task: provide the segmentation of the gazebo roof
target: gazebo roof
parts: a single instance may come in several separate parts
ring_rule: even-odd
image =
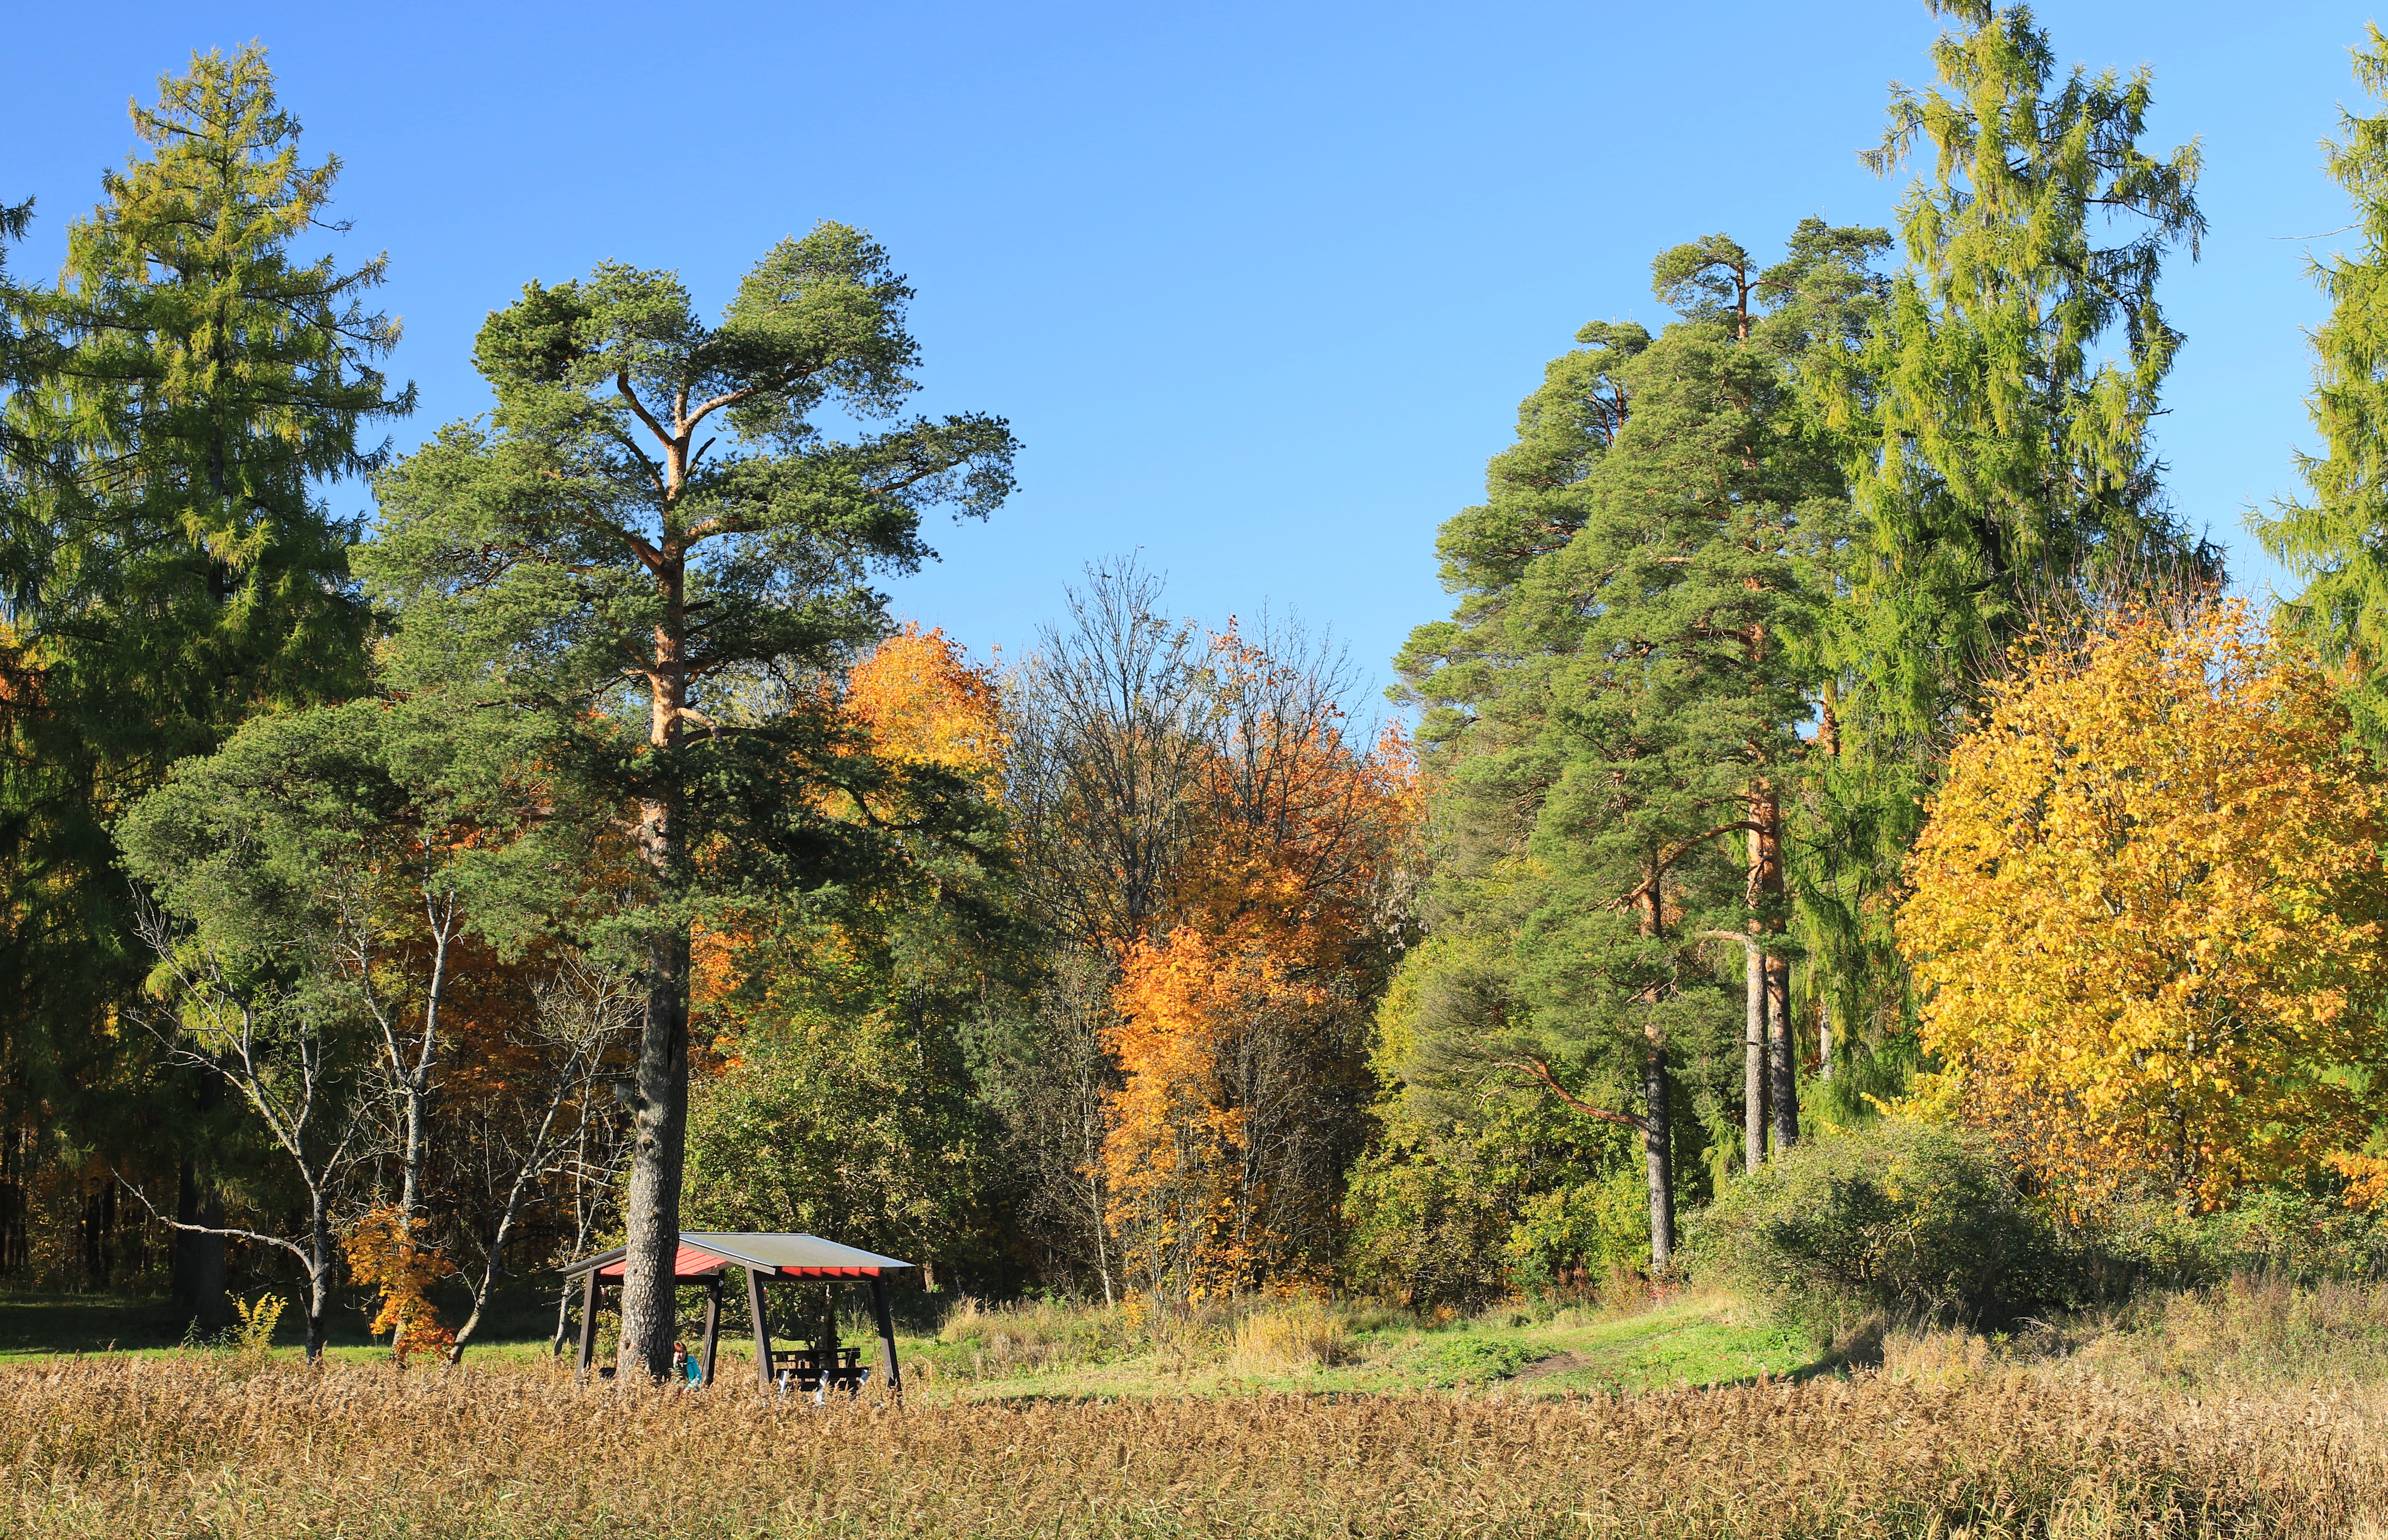
[[[733,1263],[767,1279],[855,1279],[882,1277],[892,1270],[910,1268],[912,1264],[802,1233],[681,1232],[674,1269],[675,1283],[708,1282]],[[567,1278],[595,1271],[600,1278],[622,1277],[627,1247],[618,1247],[569,1264],[563,1271]]]

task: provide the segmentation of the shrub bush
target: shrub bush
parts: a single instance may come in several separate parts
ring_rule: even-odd
[[[1945,1127],[1889,1119],[1810,1140],[1755,1173],[1734,1179],[1693,1225],[1688,1256],[1695,1272],[1755,1296],[1790,1317],[1818,1323],[1854,1312],[1881,1311],[1893,1317],[1997,1326],[2033,1311],[2078,1303],[2085,1292],[2083,1256],[2017,1193],[2011,1168],[1984,1143]]]
[[[1512,1339],[1470,1336],[1460,1337],[1439,1345],[1430,1382],[1443,1386],[1490,1382],[1512,1377],[1540,1355]]]

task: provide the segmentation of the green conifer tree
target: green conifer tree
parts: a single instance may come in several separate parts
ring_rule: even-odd
[[[1740,246],[1720,235],[1661,255],[1653,285],[1686,315],[1654,341],[1639,327],[1590,326],[1520,410],[1519,444],[1492,462],[1490,500],[1445,527],[1445,582],[1463,596],[1454,620],[1418,628],[1399,663],[1428,710],[1422,731],[1443,864],[1429,899],[1438,935],[1412,967],[1416,1037],[1402,1071],[1423,1103],[1459,1088],[1533,1088],[1591,1118],[1632,1127],[1642,1140],[1653,1259],[1663,1266],[1672,1249],[1679,1065],[1710,1066],[1736,1012],[1714,948],[1720,936],[1743,944],[1745,1021],[1761,1011],[1784,902],[1759,864],[1733,856],[1735,839],[1780,871],[1779,789],[1804,751],[1796,727],[1809,716],[1817,601],[1806,549],[1817,508],[1838,509],[1839,472],[1801,415],[1785,364],[1835,327],[1879,233],[1831,231],[1811,221],[1785,263],[1760,272]]]
[[[2327,169],[2350,195],[2363,238],[2359,253],[2311,263],[2311,272],[2332,304],[2330,319],[2311,335],[2317,377],[2308,410],[2325,452],[2296,456],[2311,500],[2281,502],[2255,526],[2267,551],[2305,581],[2301,593],[2284,608],[2331,657],[2350,663],[2357,720],[2372,738],[2388,734],[2382,686],[2388,681],[2388,110],[2360,115],[2342,109],[2342,141],[2328,145]],[[2353,53],[2356,80],[2374,98],[2388,96],[2388,36],[2369,23],[2365,46]]]
[[[1865,161],[1886,175],[1923,144],[1931,158],[1899,209],[1905,262],[1863,342],[1821,355],[1809,373],[1825,419],[1849,444],[1852,496],[1866,539],[1847,574],[1855,593],[1840,658],[1864,697],[1853,716],[1844,690],[1840,731],[1928,755],[1972,707],[1980,673],[2015,634],[2032,593],[2122,563],[2212,565],[2214,552],[2184,536],[2166,508],[2146,432],[2182,338],[2166,321],[2155,295],[2165,256],[2182,245],[2194,256],[2205,224],[2193,197],[2201,155],[2194,140],[2160,158],[2139,146],[2153,90],[2145,69],[2128,79],[2075,69],[2059,82],[2048,37],[2026,6],[1982,0],[1927,0],[1961,24],[1934,45],[1942,91],[1894,87],[1886,138]],[[2120,242],[2100,245],[2091,221],[2127,225]],[[2119,358],[2099,356],[2106,341],[2119,342]]]
[[[100,206],[70,227],[66,268],[56,288],[10,287],[5,298],[23,355],[6,408],[19,473],[0,547],[9,630],[0,697],[0,877],[8,896],[0,908],[0,1023],[24,1082],[53,1097],[105,1083],[115,1043],[107,1016],[146,972],[108,826],[180,757],[210,751],[247,715],[350,693],[362,679],[365,612],[348,575],[345,550],[356,529],[324,505],[322,484],[376,465],[362,431],[412,407],[373,365],[398,341],[397,324],[362,303],[385,272],[380,257],[344,272],[329,256],[305,262],[292,249],[322,230],[339,162],[301,163],[298,121],[278,105],[264,53],[196,56],[188,73],[162,79],[157,106],[132,107],[143,150],[104,181]],[[184,1218],[200,1204],[185,1166]],[[105,1107],[138,1107],[119,1087]]]
[[[2193,196],[2201,159],[2195,141],[2160,156],[2140,147],[2153,91],[2149,73],[2058,73],[2048,36],[2027,7],[1976,0],[1926,0],[1958,23],[1933,48],[1939,90],[1893,89],[1885,143],[1863,158],[1883,175],[1924,151],[1924,170],[1899,209],[1904,262],[1863,332],[1812,349],[1799,371],[1803,392],[1846,454],[1853,513],[1833,565],[1840,599],[1824,621],[1824,696],[1793,873],[1815,996],[1836,1045],[1826,1070],[1864,1037],[1899,1041],[1912,1014],[1881,898],[1894,887],[1946,747],[1975,711],[1980,685],[2036,613],[2151,580],[2212,582],[2219,576],[2219,551],[2185,533],[2169,510],[2147,433],[2181,340],[2156,298],[2165,259],[2184,246],[2193,257],[2205,225]],[[1846,1108],[1865,1092],[1893,1089],[1861,1075],[1835,1091]]]
[[[619,1372],[660,1376],[668,1367],[687,1125],[691,924],[726,901],[777,908],[862,883],[901,855],[896,835],[977,845],[981,799],[950,775],[950,796],[914,798],[902,832],[872,817],[872,786],[896,771],[873,760],[837,716],[834,672],[885,624],[871,577],[931,557],[918,527],[925,509],[942,502],[983,515],[1009,494],[1013,440],[1002,421],[976,414],[905,422],[846,442],[812,420],[825,404],[866,419],[890,417],[913,390],[917,349],[903,322],[909,289],[863,232],[829,222],[777,245],[742,281],[717,325],[704,322],[676,275],[603,263],[584,281],[532,285],[481,329],[475,360],[498,398],[490,420],[452,423],[379,479],[384,525],[358,563],[400,624],[387,678],[395,690],[446,692],[461,721],[481,713],[544,723],[557,816],[600,820],[639,860],[612,931],[645,978],[648,998],[637,1071]]]

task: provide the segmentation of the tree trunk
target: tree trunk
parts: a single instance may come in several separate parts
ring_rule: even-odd
[[[1644,1067],[1644,1142],[1650,1206],[1652,1270],[1655,1276],[1669,1269],[1675,1246],[1675,1219],[1672,1195],[1670,1093],[1662,1039],[1654,1031],[1649,1035]]]
[[[1796,1049],[1789,1013],[1789,962],[1777,956],[1768,960],[1766,996],[1771,1025],[1772,1093],[1774,1148],[1778,1155],[1795,1146],[1799,1139]]]
[[[641,1036],[636,1084],[635,1140],[629,1197],[617,1379],[641,1373],[659,1379],[668,1371],[676,1316],[673,1273],[684,1168],[688,1041],[686,998],[689,942],[686,928],[677,925],[649,943],[649,1007]]]
[[[649,993],[636,1074],[635,1133],[628,1205],[616,1378],[623,1383],[641,1373],[657,1381],[668,1374],[676,1324],[675,1263],[685,1160],[690,941],[688,922],[676,915],[648,933],[645,961]],[[685,587],[672,511],[666,518],[668,568],[660,574],[666,613],[654,629],[654,668],[651,677],[651,759],[656,774],[668,778],[687,702]],[[656,890],[653,903],[668,905],[678,895],[684,834],[677,801],[668,792],[642,801],[639,842]],[[667,486],[675,498],[687,466],[685,436],[672,446]]]
[[[1765,961],[1762,950],[1755,938],[1756,924],[1752,921],[1752,937],[1745,942],[1745,1171],[1756,1171],[1764,1161],[1766,1149],[1767,1084],[1767,1029]]]
[[[313,1198],[311,1218],[311,1260],[307,1309],[306,1359],[311,1363],[320,1362],[326,1344],[329,1298],[333,1261],[333,1240],[327,1206],[319,1190]]]
[[[1762,959],[1763,1032],[1772,1070],[1766,1100],[1771,1104],[1774,1152],[1778,1156],[1798,1141],[1796,1066],[1789,1013],[1789,960],[1771,952]],[[1785,912],[1786,896],[1780,799],[1771,782],[1761,780],[1754,784],[1750,800],[1751,842],[1750,897],[1753,927],[1771,938],[1782,938],[1786,928]]]
[[[234,1319],[226,1295],[227,1260],[225,1237],[178,1229],[172,1243],[172,1293],[190,1311],[198,1328],[204,1332],[221,1331]],[[176,1219],[185,1225],[222,1226],[224,1218],[222,1195],[213,1183],[203,1152],[187,1151],[178,1165]],[[210,1072],[201,1078],[197,1091],[197,1111],[203,1120],[220,1105],[223,1090],[219,1076]]]

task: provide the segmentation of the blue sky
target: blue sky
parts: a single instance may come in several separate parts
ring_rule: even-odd
[[[1025,444],[1015,500],[986,524],[936,527],[943,562],[894,587],[898,609],[978,647],[1023,648],[1086,561],[1135,549],[1170,574],[1175,602],[1207,624],[1271,605],[1332,628],[1378,678],[1409,626],[1445,612],[1431,557],[1435,526],[1480,493],[1482,462],[1509,439],[1517,402],[1587,319],[1664,319],[1645,285],[1655,250],[1717,229],[1767,250],[1803,215],[1886,223],[1900,185],[1862,172],[1854,151],[1879,139],[1886,82],[1928,82],[1935,22],[1917,1],[1682,6],[1597,4],[817,5],[247,5],[184,3],[22,6],[9,26],[20,63],[0,102],[0,198],[39,197],[34,236],[11,265],[27,277],[55,268],[64,227],[133,145],[123,107],[197,48],[264,41],[312,152],[341,155],[348,253],[391,252],[387,304],[407,325],[394,372],[423,390],[400,447],[487,404],[466,356],[479,320],[531,278],[564,279],[605,258],[678,270],[710,306],[775,238],[831,217],[870,228],[914,281],[927,409],[1002,412]],[[2153,144],[2203,138],[2210,235],[2202,263],[2178,265],[2166,298],[2188,338],[2160,435],[2179,511],[2226,541],[2251,590],[2277,580],[2240,523],[2243,508],[2292,489],[2309,369],[2300,332],[2321,315],[2303,265],[2349,217],[2316,148],[2353,91],[2345,57],[2369,12],[2343,5],[2115,4],[2042,6],[2062,59],[2156,71]]]

